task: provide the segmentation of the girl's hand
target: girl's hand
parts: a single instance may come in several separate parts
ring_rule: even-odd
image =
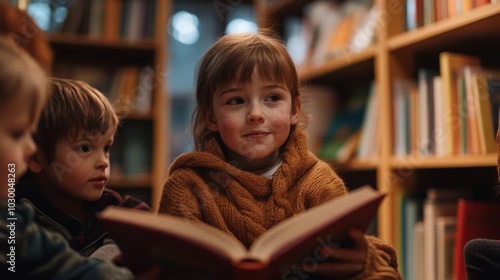
[[[352,277],[362,272],[366,261],[368,245],[363,232],[355,228],[351,228],[349,231],[350,240],[351,242],[349,247],[337,247],[339,248],[323,247],[319,252],[324,256],[328,256],[328,260],[319,264],[315,273],[316,274],[328,277],[339,278]]]

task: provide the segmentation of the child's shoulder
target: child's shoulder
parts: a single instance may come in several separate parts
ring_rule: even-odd
[[[122,207],[131,208],[139,210],[152,211],[151,207],[144,202],[130,195],[126,195],[122,196],[121,194],[114,190],[107,188],[105,188],[102,195],[100,199],[97,203],[98,203],[97,209],[101,210],[110,205]]]

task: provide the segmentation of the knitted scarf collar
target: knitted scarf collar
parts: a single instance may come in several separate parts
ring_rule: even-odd
[[[200,173],[211,174],[226,173],[242,184],[246,186],[247,190],[255,196],[269,196],[272,191],[276,192],[277,190],[260,188],[270,179],[239,169],[236,162],[228,162],[218,141],[214,136],[207,144],[205,151],[193,152],[186,153],[177,158],[172,164],[170,168],[170,173],[173,173],[176,169],[191,168],[199,170],[206,169]],[[285,185],[291,185],[304,175],[318,160],[317,158],[308,151],[306,136],[301,132],[295,132],[284,145],[282,155],[283,162],[279,169],[275,172],[275,178],[289,182]]]
[[[210,203],[204,207],[207,212],[215,208],[226,209],[222,212],[226,224],[238,239],[248,246],[268,228],[294,215],[294,203],[290,201],[289,188],[297,187],[297,181],[303,181],[305,174],[319,161],[315,156],[308,152],[306,138],[303,133],[295,133],[283,147],[282,158],[283,162],[271,179],[238,169],[235,165],[227,163],[217,139],[211,139],[205,152],[192,152],[181,155],[171,166],[170,173],[178,171],[187,181],[183,184],[187,187],[199,189],[195,192],[205,192],[207,187],[212,189],[212,194],[215,204]],[[200,186],[200,181],[194,178],[200,178],[205,183]],[[193,175],[193,179],[185,178]],[[193,186],[192,182],[197,182]]]

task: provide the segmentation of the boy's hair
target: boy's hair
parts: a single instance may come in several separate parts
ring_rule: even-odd
[[[244,84],[251,81],[253,75],[257,70],[260,78],[283,85],[291,92],[293,105],[299,101],[300,95],[300,86],[297,72],[294,64],[283,43],[276,38],[269,30],[261,31],[256,34],[236,34],[226,35],[218,39],[204,55],[198,67],[196,90],[196,107],[192,119],[193,125],[192,130],[195,150],[203,150],[206,143],[213,135],[204,122],[206,117],[213,110],[212,103],[213,94],[216,89],[234,82],[238,84]],[[302,120],[299,124],[305,125],[307,118],[304,113],[300,111]],[[295,131],[297,125],[292,125],[291,134]]]
[[[23,49],[35,59],[46,73],[50,75],[53,56],[52,50],[47,40],[46,40],[44,32],[38,27],[34,21],[26,12],[21,10],[7,2],[0,0],[0,35],[9,38],[19,47]]]
[[[34,121],[38,115],[37,111],[41,109],[42,105],[46,100],[48,96],[48,81],[45,73],[39,65],[23,50],[19,48],[8,38],[0,36],[0,104],[6,107],[10,99],[22,92],[28,92],[30,96],[26,106],[29,106],[31,112],[30,120]]]
[[[80,135],[105,134],[110,128],[114,134],[119,123],[119,120],[112,106],[106,97],[100,92],[83,81],[55,78],[50,78],[52,94],[42,112],[34,139],[38,147],[45,155],[49,163],[53,161],[55,154],[54,150],[57,143],[61,138],[75,139]]]

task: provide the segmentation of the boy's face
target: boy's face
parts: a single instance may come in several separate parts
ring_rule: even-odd
[[[90,135],[85,135],[82,133],[75,139],[69,139],[65,137],[59,140],[55,147],[55,152],[54,161],[50,163],[42,162],[42,168],[48,179],[51,186],[57,189],[61,196],[60,199],[67,198],[67,201],[97,201],[101,196],[104,188],[109,178],[110,168],[109,153],[114,137],[114,132],[110,129],[104,134],[98,133]]]
[[[32,119],[33,112],[31,106],[28,106],[26,101],[32,98],[26,93],[18,93],[6,102],[0,105],[0,195],[0,199],[6,199],[8,195],[9,184],[15,185],[14,180],[18,180],[27,170],[27,160],[36,150],[36,146],[32,138],[32,133],[36,123]],[[10,192],[14,191],[11,187]]]
[[[213,115],[207,119],[207,124],[210,130],[219,132],[222,139],[228,149],[228,153],[231,159],[238,161],[242,168],[246,170],[255,170],[263,168],[274,162],[278,155],[279,149],[285,142],[289,135],[291,127],[298,122],[299,110],[298,105],[293,106],[290,91],[283,86],[269,82],[260,78],[258,73],[254,73],[251,82],[244,85],[231,84],[225,87],[219,88],[213,93]]]

